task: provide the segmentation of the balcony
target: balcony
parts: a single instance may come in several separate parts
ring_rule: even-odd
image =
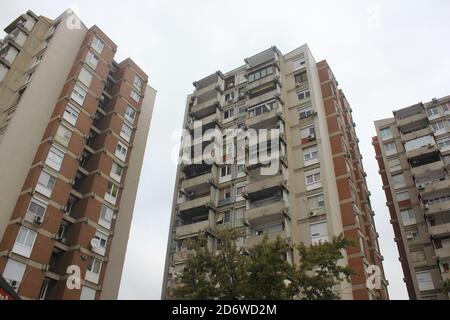
[[[182,183],[182,188],[187,192],[193,191],[200,190],[207,188],[211,185],[209,184],[214,184],[217,179],[216,174],[214,169],[213,171],[188,179],[184,179]]]
[[[267,83],[274,82],[279,82],[279,72],[277,68],[278,67],[273,66],[274,70],[274,72],[273,73],[269,75],[259,79],[247,84],[246,89],[248,90],[252,90],[261,86]]]
[[[430,204],[424,204],[422,207],[425,213],[428,214],[434,214],[439,213],[446,212],[450,210],[450,201],[443,201],[445,202],[441,202]]]
[[[433,153],[435,153],[439,152],[439,151],[436,144],[431,143],[424,146],[414,149],[407,151],[406,150],[406,155],[409,159],[418,157]]]
[[[255,224],[261,224],[266,222],[271,221],[276,217],[279,218],[288,215],[288,204],[281,200],[274,202],[268,202],[267,204],[247,210],[246,215],[247,220]]]
[[[431,226],[429,230],[431,235],[437,237],[445,237],[450,235],[450,223],[446,223],[438,225],[432,226]]]
[[[202,231],[203,231],[209,227],[209,220],[205,220],[203,221],[176,227],[176,237],[179,238],[183,238],[187,237],[191,235],[195,235]]]
[[[206,195],[208,196],[205,196],[186,201],[182,203],[179,204],[179,211],[181,212],[203,207],[206,208],[215,208],[215,207],[210,195]]]
[[[441,259],[449,258],[450,256],[450,247],[446,247],[444,248],[440,248],[435,250],[436,254],[436,256],[440,258]]]
[[[249,128],[257,129],[264,128],[269,128],[275,126],[278,122],[278,120],[283,120],[283,116],[281,108],[277,105],[271,110],[247,119],[246,122],[246,126]]]
[[[439,181],[431,182],[433,183],[427,185],[422,189],[419,191],[422,197],[425,197],[439,191],[449,190],[450,188],[450,182],[449,178],[444,180]]]
[[[210,115],[200,119],[193,121],[195,120],[188,121],[187,125],[189,130],[192,131],[196,128],[201,126],[202,128],[202,132],[203,132],[209,128],[214,128],[216,124],[218,124],[220,120],[217,114],[218,113],[214,113]]]
[[[178,251],[173,254],[173,259],[174,263],[178,264],[182,263],[187,260],[188,256],[192,254],[194,254],[194,250],[181,250],[183,251]]]
[[[259,192],[259,191],[271,188],[278,187],[282,185],[282,183],[286,181],[286,179],[283,175],[279,174],[276,175],[267,177],[263,179],[250,181],[245,190],[247,194],[253,194]]]
[[[285,229],[281,231],[278,231],[266,233],[262,235],[254,235],[247,238],[246,238],[245,242],[245,246],[249,248],[253,247],[258,243],[262,241],[267,234],[267,236],[269,241],[274,241],[279,237],[283,239],[285,239],[288,237]]]
[[[196,93],[196,97],[193,98],[194,102],[190,108],[190,112],[194,114],[197,117],[203,117],[216,111],[216,109],[221,107],[220,96],[219,92],[213,87],[211,90],[201,94]]]
[[[411,173],[413,174],[416,179],[420,177],[426,176],[432,173],[444,172],[444,166],[443,162],[440,160],[434,162],[423,165],[416,167],[411,168]]]
[[[432,132],[429,126],[426,126],[425,128],[410,132],[406,133],[405,134],[401,133],[401,138],[402,142],[404,142],[412,140],[419,138],[423,136],[430,135],[432,134]]]

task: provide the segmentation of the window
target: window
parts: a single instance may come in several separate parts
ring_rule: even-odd
[[[307,107],[299,110],[299,118],[300,120],[303,119],[310,117],[313,113],[313,108],[311,107]]]
[[[296,71],[301,69],[305,67],[305,60],[302,56],[301,58],[294,59],[292,62],[293,66],[293,70]]]
[[[118,195],[119,187],[111,182],[108,182],[107,189],[105,196],[105,200],[115,205],[116,201]]]
[[[127,153],[127,147],[123,144],[120,142],[118,142],[118,143],[115,154],[117,158],[118,158],[123,161],[127,160],[126,159]]]
[[[298,84],[302,83],[308,80],[307,74],[306,70],[304,71],[303,71],[299,73],[294,76],[295,80],[295,83]]]
[[[387,128],[380,129],[380,135],[382,140],[386,140],[391,138],[393,137],[391,128],[387,127]]]
[[[447,103],[442,105],[442,110],[445,111],[443,112],[447,114],[450,110],[450,103]]]
[[[406,185],[404,175],[402,174],[398,174],[393,176],[392,175],[392,179],[394,186],[395,189],[403,187]]]
[[[106,248],[108,239],[108,235],[98,230],[97,230],[93,239],[92,244],[92,251],[101,255],[105,255]]]
[[[320,172],[316,171],[318,172],[309,172],[305,173],[305,177],[306,185],[311,185],[320,182]]]
[[[232,166],[230,165],[226,165],[222,167],[220,167],[220,174],[219,181],[222,182],[228,181],[231,180],[232,168]]]
[[[433,108],[429,108],[426,110],[428,117],[432,117],[440,114],[439,113],[439,112],[437,107],[431,107]]]
[[[402,192],[396,192],[395,195],[396,199],[398,202],[408,200],[410,199],[409,193],[408,191],[404,191]]]
[[[222,189],[219,192],[219,205],[221,205],[225,204],[230,203],[231,199],[231,188],[229,187]]]
[[[232,108],[230,109],[229,109],[225,111],[224,112],[224,117],[223,115],[224,120],[227,119],[232,118],[234,115],[234,109]]]
[[[245,164],[238,164],[237,167],[237,175],[238,177],[243,176],[246,174],[245,171]]]
[[[250,83],[254,81],[258,80],[267,76],[273,74],[273,66],[270,65],[270,66],[265,67],[254,72],[248,75],[248,82]]]
[[[437,142],[438,146],[441,151],[443,150],[448,151],[446,150],[450,149],[450,138],[445,138],[447,139],[438,140]]]
[[[133,86],[140,92],[142,92],[142,88],[144,83],[144,80],[140,78],[140,77],[136,75],[134,78],[133,82]]]
[[[245,191],[245,187],[246,183],[242,184],[240,184],[236,185],[236,199],[240,199],[241,200],[243,199],[243,195]]]
[[[129,106],[127,106],[127,109],[125,113],[125,118],[133,124],[134,124],[135,119],[136,115],[136,110],[133,108]]]
[[[69,123],[74,126],[76,125],[77,120],[79,116],[80,111],[75,107],[73,105],[69,104],[66,108],[64,113],[63,118],[64,119]]]
[[[425,271],[421,272],[416,272],[416,276],[420,292],[421,291],[434,290],[435,288],[432,278],[431,272],[429,271]]]
[[[14,260],[8,259],[4,270],[2,275],[3,277],[16,292],[18,291],[19,287],[24,275],[26,269],[26,265],[22,263],[18,262]]]
[[[234,100],[234,91],[231,92],[226,94],[225,97],[225,102],[230,102]]]
[[[45,196],[50,197],[51,195],[56,182],[56,178],[45,171],[42,171],[38,180],[37,186],[36,187],[36,191],[44,195]]]
[[[396,158],[388,161],[389,171],[392,172],[397,171],[401,169],[401,166],[400,159]]]
[[[89,88],[92,81],[93,76],[92,75],[87,69],[83,68],[80,71],[78,78],[78,80],[82,83],[88,88]]]
[[[300,129],[300,135],[301,139],[304,139],[315,138],[315,129],[314,125],[313,125]]]
[[[37,236],[36,232],[22,226],[20,228],[13,248],[12,251],[18,254],[28,258],[31,256],[32,249]]]
[[[46,164],[53,169],[57,171],[59,171],[61,167],[65,155],[64,151],[63,151],[55,146],[52,146],[50,149],[46,160]]]
[[[324,196],[323,194],[319,194],[319,195],[312,196],[307,198],[307,201],[309,213],[310,215],[321,214],[325,213],[324,210],[325,205],[324,202]]]
[[[249,116],[250,118],[268,112],[275,109],[277,105],[276,104],[276,100],[274,99],[269,101],[268,101],[258,105],[248,108]]]
[[[103,50],[104,46],[104,44],[99,38],[95,36],[92,41],[91,45],[94,50],[98,53],[101,54]]]
[[[123,138],[128,142],[130,141],[132,133],[132,128],[128,125],[125,123],[124,123],[121,130],[120,135]]]
[[[47,204],[34,197],[31,200],[27,210],[27,214],[31,214],[33,218],[37,216],[43,218],[44,215],[47,207]]]
[[[387,156],[391,155],[397,153],[397,150],[395,142],[392,142],[384,144],[384,148]]]
[[[297,97],[299,101],[309,98],[310,98],[310,90],[305,90],[303,91],[297,92]]]
[[[29,73],[28,74],[26,78],[25,83],[25,84],[30,82],[32,80],[34,73],[34,71],[33,71]]]
[[[110,175],[113,179],[119,182],[121,181],[122,173],[123,173],[123,169],[120,165],[115,162],[113,162],[112,165],[112,169]]]
[[[416,223],[416,220],[414,210],[410,208],[411,209],[402,210],[400,211],[404,227],[405,226],[411,225]]]
[[[407,141],[404,146],[406,151],[409,151],[420,148],[424,146],[426,146],[430,144],[433,145],[435,145],[435,141],[434,137],[430,135],[425,135],[427,136],[422,136],[418,138],[411,140]]]
[[[85,59],[86,64],[92,68],[94,70],[96,69],[98,64],[99,60],[98,56],[96,55],[91,51],[89,51],[86,56],[86,61]]]
[[[327,242],[329,239],[327,227],[327,223],[326,221],[322,221],[322,222],[310,224],[311,239],[312,245]]]
[[[74,87],[73,92],[72,90],[71,98],[80,105],[82,106],[86,97],[87,93],[87,90],[86,90],[82,87],[80,85],[76,84]]]
[[[317,145],[314,145],[314,146],[307,148],[303,149],[303,154],[305,165],[310,165],[312,161],[313,160],[318,159],[318,149]],[[315,163],[317,162],[316,160]]]
[[[444,130],[445,128],[445,122],[443,121],[438,121],[431,124],[431,125],[433,133],[439,132],[440,130]]]
[[[91,260],[87,268],[85,278],[86,280],[96,284],[98,283],[102,264],[101,260],[95,258],[91,258]]]
[[[56,141],[65,147],[68,147],[71,137],[72,133],[72,131],[66,127],[62,125],[60,125],[57,130],[55,138]]]
[[[93,289],[88,287],[82,286],[80,298],[80,300],[95,300],[95,298],[96,290]]]
[[[113,216],[114,212],[113,209],[112,209],[105,205],[102,205],[100,212],[99,225],[100,225],[108,229],[110,229]]]
[[[131,90],[130,93],[130,97],[135,101],[139,103],[140,102],[140,98],[141,98],[139,94],[140,93],[135,92],[137,91]]]

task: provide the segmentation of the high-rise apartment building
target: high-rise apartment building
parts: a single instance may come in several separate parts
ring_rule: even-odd
[[[267,165],[249,161],[254,156],[270,149],[270,158],[275,150],[273,146],[265,148],[263,144],[268,138],[260,138],[258,151],[253,148],[258,143],[252,142],[243,149],[227,143],[225,149],[227,163],[200,161],[193,163],[182,161],[179,165],[176,179],[162,296],[168,298],[168,288],[175,286],[175,278],[182,270],[188,251],[186,240],[197,237],[200,231],[206,234],[210,250],[217,248],[216,230],[227,228],[239,228],[244,234],[237,243],[240,247],[251,247],[266,235],[272,240],[279,236],[293,247],[298,243],[312,244],[329,240],[336,235],[343,234],[355,242],[357,246],[346,248],[342,263],[354,269],[357,274],[351,277],[351,283],[344,282],[336,289],[343,299],[388,299],[385,280],[371,205],[352,115],[352,110],[326,61],[316,62],[305,44],[284,56],[275,46],[244,60],[245,64],[227,73],[216,72],[194,83],[195,89],[187,98],[184,126],[191,136],[197,131],[206,134],[201,141],[193,137],[194,160],[202,159],[196,149],[207,151],[211,137],[207,129],[241,129],[245,130],[280,129],[276,147],[279,151],[274,172],[266,174]],[[367,280],[376,270],[380,276],[379,286],[369,286]],[[294,249],[287,257],[291,262],[299,258]],[[245,162],[234,161],[243,155],[245,149]]]
[[[96,26],[88,28],[69,10],[52,20],[29,11],[20,16],[4,29],[7,34],[0,45],[0,272],[23,299],[113,299],[117,298],[141,167],[155,98],[155,91],[147,85],[148,77],[130,58],[120,62],[114,61],[117,45]],[[73,280],[80,275],[80,286]]]
[[[404,274],[404,279],[410,299],[449,299],[448,295],[443,293],[441,289],[443,280],[449,280],[450,250],[450,181],[448,174],[450,162],[450,96],[424,103],[419,103],[393,112],[394,117],[374,122],[378,135],[372,139],[374,146],[389,210],[390,216]]]

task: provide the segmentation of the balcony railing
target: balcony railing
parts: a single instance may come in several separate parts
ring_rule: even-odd
[[[199,207],[204,207],[213,208],[215,207],[210,195],[206,195],[208,196],[205,196],[189,200],[179,204],[179,211],[184,211],[192,209]]]
[[[246,215],[247,218],[250,222],[260,220],[270,219],[271,216],[276,217],[282,217],[288,214],[288,204],[281,200],[274,202],[275,201],[262,202],[256,207],[247,210]]]
[[[209,220],[205,220],[203,221],[202,221],[177,227],[176,230],[176,234],[177,238],[185,237],[190,235],[197,234],[202,231],[203,231],[209,227]]]

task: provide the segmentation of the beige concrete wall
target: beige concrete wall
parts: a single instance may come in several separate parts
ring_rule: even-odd
[[[0,235],[2,235],[8,222],[36,152],[62,89],[86,32],[86,27],[70,30],[65,23],[66,16],[64,16],[47,49],[44,57],[37,69],[32,80],[19,103],[16,113],[12,119],[0,145]]]
[[[103,283],[100,299],[105,300],[117,299],[119,290],[126,251],[133,214],[134,207],[145,150],[157,91],[149,86],[146,89],[138,124],[134,140],[126,177],[124,183],[125,186],[120,203],[120,207],[115,225],[114,232],[109,253],[107,267]]]

